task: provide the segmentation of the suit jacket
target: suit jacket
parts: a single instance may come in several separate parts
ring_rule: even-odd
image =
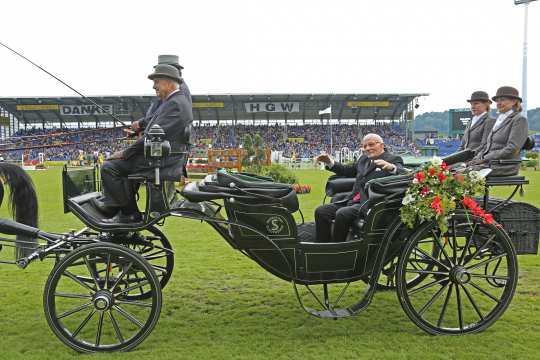
[[[150,105],[144,117],[139,120],[139,125],[141,129],[145,129],[149,121],[150,121],[161,104],[161,99],[157,98],[158,99],[153,100]],[[184,96],[191,106],[192,103],[192,99],[190,91],[184,80],[179,87],[179,93]]]
[[[476,157],[477,158],[488,160],[513,159],[520,160],[520,152],[528,136],[528,120],[518,112],[514,112],[503,122],[499,128],[493,128],[488,135],[485,146],[482,150]],[[493,165],[491,175],[516,175],[519,171],[519,164],[514,165]]]
[[[483,116],[472,126],[472,119],[469,123],[465,129],[461,144],[458,150],[463,150],[468,149],[473,150],[475,154],[481,151],[486,144],[488,135],[492,128],[495,122],[495,119],[491,118],[488,113]]]
[[[165,140],[168,140],[171,146],[171,155],[163,160],[161,167],[164,170],[161,175],[162,178],[179,178],[183,171],[189,149],[189,137],[191,125],[193,119],[191,103],[181,93],[177,92],[172,95],[157,108],[144,131],[145,136],[153,124],[157,124],[161,126],[165,133]],[[123,158],[130,161],[140,169],[143,162],[145,162],[144,155],[144,137],[142,137],[133,144],[123,151]],[[148,165],[148,170],[153,169]],[[150,175],[151,171],[147,174]]]
[[[343,201],[352,199],[355,193],[361,193],[365,198],[365,186],[368,181],[374,179],[394,175],[394,173],[389,172],[376,167],[374,163],[364,153],[353,165],[346,165],[336,162],[333,167],[329,169],[338,175],[348,177],[355,177],[356,179],[352,192],[348,197],[342,200]],[[399,174],[404,173],[403,162],[402,157],[394,155],[388,152],[384,152],[379,158],[395,165],[397,169],[395,174]]]

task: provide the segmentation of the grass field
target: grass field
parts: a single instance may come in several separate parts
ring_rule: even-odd
[[[163,228],[175,248],[175,269],[172,279],[164,290],[164,305],[159,323],[149,338],[131,353],[89,355],[97,359],[365,359],[540,359],[540,257],[528,255],[519,257],[520,271],[519,283],[513,302],[502,318],[486,331],[480,334],[458,337],[436,337],[428,335],[414,325],[404,313],[394,292],[378,292],[371,306],[357,317],[336,321],[323,320],[312,317],[303,312],[298,305],[290,284],[273,277],[241,254],[233,250],[206,224],[190,220],[169,219]],[[35,262],[24,271],[8,265],[0,265],[0,359],[70,359],[83,357],[61,344],[49,329],[43,314],[42,301],[43,288],[53,262]],[[74,215],[62,213],[60,169],[53,168],[46,171],[32,173],[38,191],[40,204],[40,225],[44,230],[62,232],[83,227]],[[329,173],[315,170],[298,171],[301,182],[313,185],[311,194],[300,195],[301,208],[307,220],[313,220],[313,209],[322,202],[325,181]],[[540,207],[540,172],[523,172],[532,182],[526,189],[524,200]],[[12,259],[12,252],[5,248],[0,258]],[[8,216],[5,205],[0,211],[0,216]]]

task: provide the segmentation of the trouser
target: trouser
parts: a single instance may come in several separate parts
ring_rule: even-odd
[[[343,201],[320,206],[315,211],[316,235],[316,242],[342,242],[346,240],[350,228],[355,220],[359,218],[361,208],[365,205],[367,201],[352,203]],[[334,222],[333,235],[331,232],[332,219]]]
[[[138,173],[142,171],[148,170],[147,162],[136,157],[129,160],[109,160],[105,162],[101,168],[101,177],[102,183],[103,201],[106,206],[122,208],[123,213],[130,214],[138,210],[135,195],[138,188],[139,184],[133,181],[127,179],[127,175]]]

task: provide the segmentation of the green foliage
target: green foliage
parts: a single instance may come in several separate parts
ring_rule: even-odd
[[[537,152],[533,151],[530,151],[525,154],[525,156],[526,158],[531,159],[538,159],[538,155],[539,156]]]
[[[262,166],[265,160],[265,146],[263,138],[258,133],[253,137],[248,134],[244,137],[243,147],[246,151],[246,155],[242,161],[242,166],[253,168],[255,173],[259,173]]]
[[[298,179],[294,172],[283,166],[278,164],[273,164],[269,166],[254,167],[256,166],[248,167],[244,171],[254,173],[258,175],[268,176],[272,178],[276,182],[290,184],[298,183]]]

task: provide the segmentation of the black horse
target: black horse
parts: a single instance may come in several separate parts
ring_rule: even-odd
[[[0,180],[3,185],[8,185],[10,189],[9,203],[8,203],[10,211],[16,221],[20,223],[34,227],[38,226],[38,202],[33,182],[29,175],[20,167],[16,165],[4,162],[0,162]],[[37,247],[37,239],[21,235],[16,235],[16,259],[29,255]],[[0,185],[0,204],[1,206],[4,198],[4,188]]]

